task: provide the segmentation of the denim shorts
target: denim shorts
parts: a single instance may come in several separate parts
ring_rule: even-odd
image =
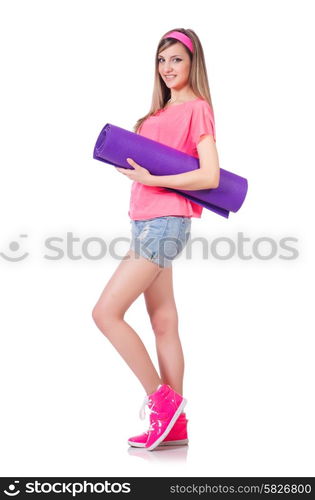
[[[170,267],[173,261],[182,251],[186,245],[190,236],[191,224],[191,218],[183,216],[162,216],[144,220],[130,220],[131,226],[131,243],[130,248],[137,254],[157,264],[161,267]]]

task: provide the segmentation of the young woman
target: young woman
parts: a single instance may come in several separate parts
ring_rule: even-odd
[[[146,392],[140,415],[143,419],[146,404],[150,411],[150,430],[128,439],[128,444],[152,450],[160,444],[187,444],[187,420],[183,409],[186,403],[183,392],[184,359],[178,329],[178,315],[173,291],[172,274],[172,261],[181,253],[187,242],[190,234],[192,217],[200,218],[203,208],[177,193],[164,188],[194,190],[218,187],[220,171],[215,141],[215,124],[203,50],[199,39],[193,30],[179,28],[166,33],[159,41],[155,57],[155,78],[151,108],[148,114],[138,120],[134,128],[135,132],[199,158],[200,169],[176,175],[154,176],[131,158],[127,160],[134,169],[116,169],[133,181],[130,200],[131,244],[130,249],[107,284],[93,310],[92,316],[98,327],[113,345],[138,378]],[[142,292],[155,336],[160,374],[157,372],[141,339],[124,318],[126,311]]]

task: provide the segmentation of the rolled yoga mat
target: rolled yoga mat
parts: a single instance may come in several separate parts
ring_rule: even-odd
[[[107,123],[100,132],[93,151],[93,158],[118,167],[133,169],[125,159],[130,157],[137,163],[148,170],[153,175],[173,175],[199,169],[199,159],[153,140],[111,124]],[[220,182],[218,187],[214,189],[190,190],[181,190],[170,188],[164,188],[173,191],[210,210],[228,219],[230,211],[237,212],[243,203],[247,193],[248,185],[247,179],[220,168]]]

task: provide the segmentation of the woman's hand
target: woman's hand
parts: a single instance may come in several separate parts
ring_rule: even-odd
[[[134,169],[121,168],[115,167],[117,171],[118,171],[128,177],[130,180],[139,182],[145,185],[152,185],[151,182],[153,177],[148,170],[138,164],[132,159],[131,158],[127,158],[126,160]]]

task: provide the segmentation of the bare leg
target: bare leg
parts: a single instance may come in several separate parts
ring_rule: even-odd
[[[184,358],[178,330],[178,317],[173,290],[172,271],[172,267],[162,270],[149,287],[145,290],[144,295],[153,330],[156,338],[156,345],[162,383],[168,384],[181,395],[183,391]]]
[[[105,287],[99,299],[92,312],[92,316],[98,327],[102,332],[110,341],[138,378],[147,393],[152,394],[162,382],[142,341],[138,335],[124,319],[124,314],[130,306],[140,294],[144,292],[162,270],[158,265],[142,257],[135,258],[134,252],[130,249],[127,254],[130,258],[123,259]]]

